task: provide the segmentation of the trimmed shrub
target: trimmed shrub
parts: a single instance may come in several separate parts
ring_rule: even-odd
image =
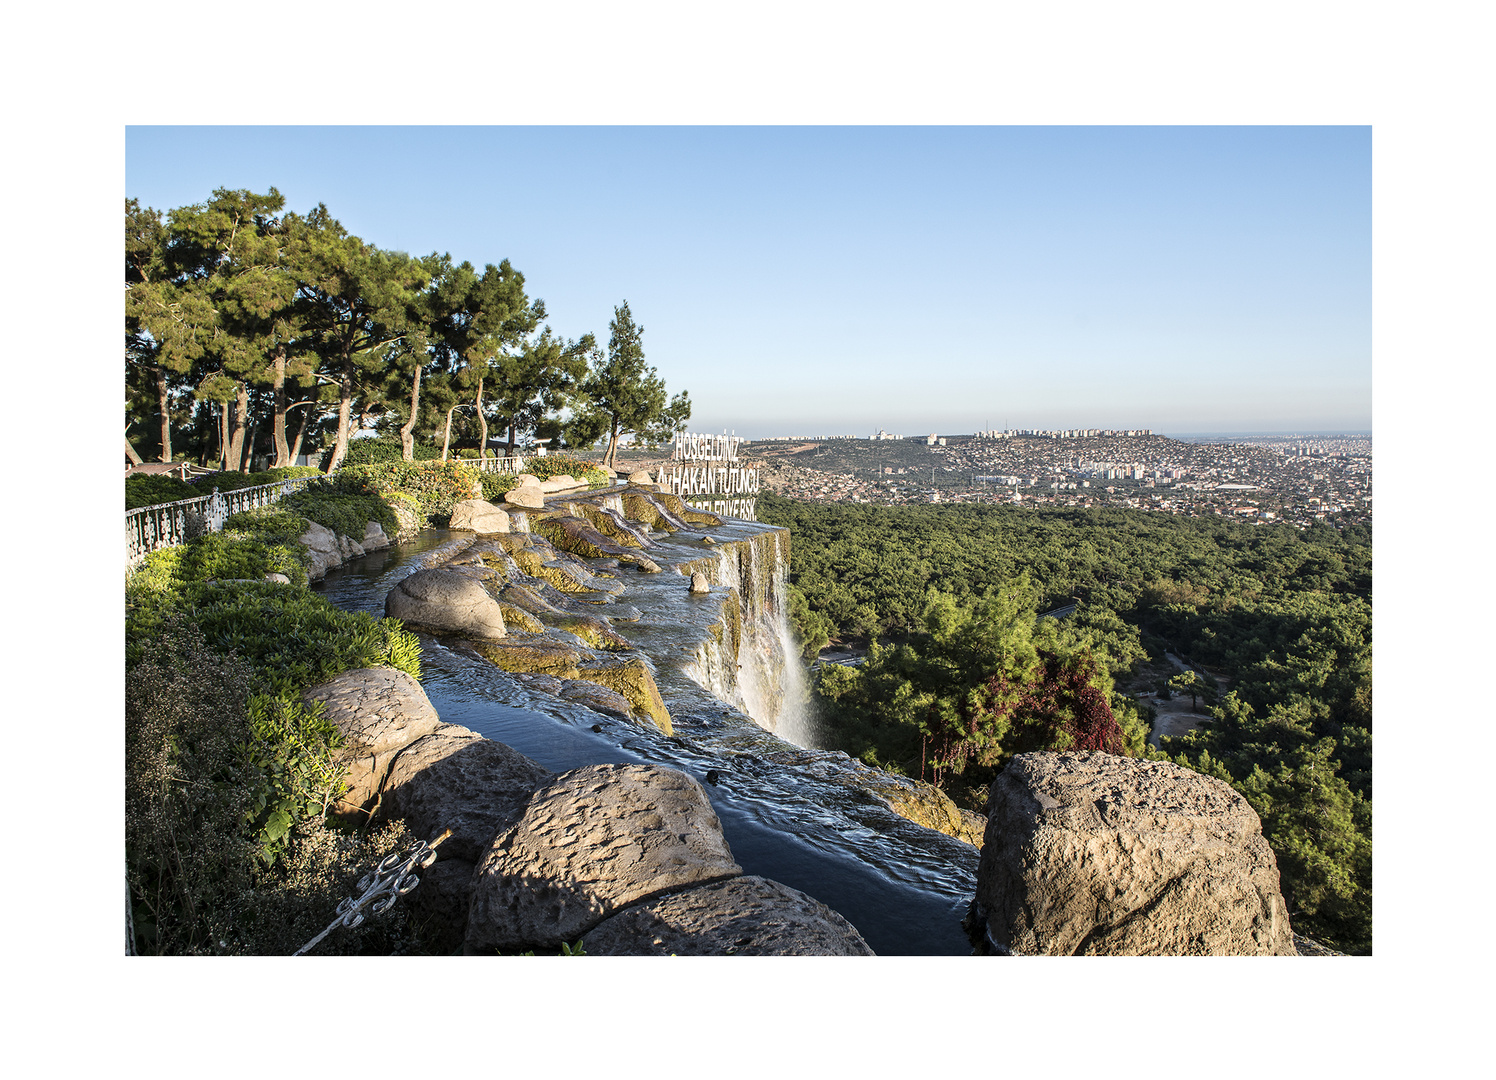
[[[403,451],[398,435],[374,437],[350,440],[342,466],[357,465],[384,464],[403,460]],[[415,461],[436,460],[441,456],[440,449],[417,440],[412,448]]]
[[[594,464],[568,455],[557,454],[527,459],[525,471],[543,481],[559,475],[570,475],[593,486],[601,486],[610,482],[610,478]]]
[[[204,492],[175,477],[163,474],[135,474],[125,478],[125,507],[127,511],[138,508],[200,497]]]
[[[260,472],[242,473],[235,471],[216,472],[198,477],[189,482],[194,490],[194,497],[210,494],[215,488],[221,493],[269,484],[289,479],[322,475],[318,469],[305,466],[294,466],[271,469]]]
[[[306,584],[305,549],[294,541],[268,544],[251,535],[224,532],[206,534],[179,547],[172,578],[177,582],[201,582],[211,580],[261,579],[268,573],[276,572],[284,574],[298,584]]]
[[[346,467],[339,470],[332,482],[339,490],[355,494],[383,496],[401,491],[417,500],[423,515],[430,517],[450,516],[455,503],[474,497],[475,488],[481,487],[480,474],[475,470],[455,461],[406,462],[396,461],[382,464]]]
[[[318,594],[302,588],[259,582],[215,582],[168,580],[168,587],[159,587],[162,575],[152,561],[184,549],[153,553],[143,571],[132,576],[126,587],[126,672],[152,647],[163,626],[174,615],[191,615],[211,647],[221,653],[234,652],[249,662],[259,677],[274,690],[294,692],[350,669],[383,665],[393,667],[420,678],[419,642],[397,619],[377,619],[368,614],[341,611]]]
[[[341,482],[342,471],[335,479],[313,483],[281,499],[278,505],[354,540],[362,540],[368,521],[374,520],[392,537],[397,533],[399,525],[395,513],[380,494],[355,489],[352,485]]]
[[[503,496],[517,486],[518,480],[516,475],[485,472],[478,475],[482,486],[482,498],[491,502],[495,502],[503,498]]]

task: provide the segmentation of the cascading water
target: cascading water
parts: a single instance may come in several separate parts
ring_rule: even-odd
[[[506,744],[555,771],[604,762],[648,761],[679,769],[702,781],[743,871],[778,880],[818,898],[846,916],[879,954],[966,954],[971,950],[959,923],[975,887],[976,848],[907,821],[870,792],[895,779],[835,751],[815,750],[805,718],[803,678],[785,615],[789,534],[760,524],[731,521],[710,530],[716,550],[703,550],[701,534],[654,535],[648,554],[666,570],[655,575],[618,571],[628,590],[623,599],[640,617],[614,626],[648,661],[674,724],[674,737],[547,693],[544,680],[504,672],[452,639],[421,634],[423,686],[441,718]],[[318,586],[339,607],[382,615],[386,593],[417,566],[430,564],[451,535],[432,529],[411,543],[353,561]],[[715,586],[708,596],[692,596],[681,574],[704,572]]]

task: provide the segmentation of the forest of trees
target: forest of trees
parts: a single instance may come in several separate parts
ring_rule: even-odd
[[[664,383],[644,361],[641,335],[626,302],[615,308],[606,352],[589,333],[573,340],[552,333],[543,300],[528,297],[525,277],[506,260],[479,268],[438,253],[418,257],[377,247],[349,233],[321,204],[305,215],[284,210],[284,197],[272,187],[266,194],[220,189],[204,202],[164,212],[126,201],[126,454],[131,460],[190,461],[248,473],[256,463],[285,468],[310,448],[332,447],[322,467],[331,472],[345,459],[352,434],[369,425],[399,441],[406,461],[424,447],[476,446],[483,455],[493,437],[503,441],[508,455],[528,437],[583,449],[608,435],[610,456],[625,435],[663,442],[684,425],[691,412],[686,392],[667,400]]]
[[[1230,783],[1254,805],[1276,856],[1295,927],[1333,947],[1358,954],[1371,948],[1371,542],[1365,530],[1243,524],[1122,509],[1038,510],[1004,506],[868,506],[798,502],[765,493],[758,498],[759,519],[792,530],[790,613],[808,659],[831,639],[870,643],[869,658],[858,668],[822,665],[814,686],[821,724],[836,746],[871,762],[936,781],[961,803],[976,808],[991,779],[1013,754],[1036,749],[1097,749],[1172,760]],[[1210,707],[1197,731],[1147,747],[1147,720],[1131,695],[1141,663],[1162,660],[1166,649],[1214,678],[1174,676],[1172,689]],[[1074,605],[1065,618],[1042,618],[1042,613]]]

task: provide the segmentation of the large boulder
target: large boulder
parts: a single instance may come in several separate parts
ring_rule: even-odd
[[[619,664],[579,667],[574,677],[600,684],[622,695],[631,703],[636,715],[646,717],[665,735],[674,735],[673,724],[648,664],[642,657],[632,655]]]
[[[455,568],[440,567],[416,572],[405,578],[386,596],[385,615],[434,629],[460,632],[483,638],[502,638],[506,632],[501,608],[476,576]]]
[[[402,749],[441,727],[441,720],[419,683],[404,672],[382,667],[348,670],[303,692],[304,701],[323,703],[326,717],[337,729],[344,739],[337,760],[348,769],[347,778],[350,788],[336,809],[344,815],[359,815],[376,802],[392,763]]]
[[[1293,935],[1281,893],[1276,863],[1252,807],[1225,783],[1174,764],[1091,753],[1029,753],[1015,757],[993,783],[976,889],[977,915],[985,917],[987,945],[994,951],[1022,955],[1295,955]]]
[[[454,506],[449,526],[453,530],[469,530],[482,534],[499,534],[508,533],[510,528],[509,514],[492,503],[481,499],[461,501]]]
[[[605,920],[586,934],[585,950],[588,955],[657,955],[866,956],[874,954],[855,928],[839,914],[808,895],[772,880],[749,876],[702,886],[631,907]]]
[[[441,849],[442,857],[456,857],[474,864],[488,852],[497,834],[517,824],[532,793],[554,778],[554,774],[519,752],[458,725],[444,723],[410,744],[395,758],[383,785],[381,812],[403,819],[413,836],[432,841],[447,828],[454,830]]]
[[[588,487],[586,482],[577,479],[568,474],[559,474],[540,483],[542,492],[548,494]]]
[[[364,536],[360,542],[360,545],[366,552],[391,547],[392,541],[378,522],[372,520],[367,522]]]
[[[625,907],[663,893],[741,875],[701,784],[677,771],[647,764],[603,764],[567,771],[533,795],[520,822],[497,839],[476,870],[466,938],[468,951],[550,949],[583,936],[601,921]]]
[[[314,522],[309,522],[308,528],[299,538],[299,543],[307,549],[310,559],[308,574],[310,580],[320,579],[331,569],[341,566],[344,560],[344,555],[340,539],[331,529]]]
[[[533,477],[523,477],[518,485],[504,495],[505,503],[511,506],[527,509],[543,509],[545,505],[545,495],[538,480]]]

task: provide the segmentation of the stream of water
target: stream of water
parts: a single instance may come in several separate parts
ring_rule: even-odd
[[[759,657],[739,657],[744,666],[765,668],[732,692],[706,669],[725,662],[702,647],[703,628],[716,609],[689,594],[678,572],[628,575],[625,602],[639,611],[638,621],[617,622],[614,627],[649,658],[675,728],[675,736],[541,693],[452,641],[422,634],[422,685],[442,719],[503,742],[555,772],[598,763],[650,762],[682,770],[703,783],[743,873],[779,880],[822,901],[846,917],[879,955],[968,955],[971,949],[960,924],[975,886],[976,850],[951,838],[908,823],[847,782],[861,767],[840,753],[795,744],[815,741],[789,640],[757,643]],[[429,529],[408,543],[349,562],[316,586],[336,607],[383,616],[385,596],[411,569],[415,558],[457,535]],[[703,557],[700,539],[660,538],[649,556],[664,565]],[[755,536],[766,527],[732,521],[711,533],[723,539]],[[764,701],[764,678],[778,680],[778,709]],[[749,714],[760,715],[786,739],[763,729]],[[770,587],[783,566],[761,568]]]

